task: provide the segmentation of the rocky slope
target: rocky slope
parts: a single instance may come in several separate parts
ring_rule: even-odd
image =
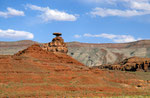
[[[67,43],[68,49],[68,55],[69,55],[81,62],[88,66],[97,66],[105,64],[111,64],[115,63],[120,62],[125,59],[131,57],[135,56],[140,57],[150,57],[150,40],[140,40],[142,41],[138,41],[129,43],[111,44],[112,43],[104,44],[91,44],[85,43],[73,42]],[[18,51],[26,48],[36,42],[28,41],[20,41],[18,42],[0,42],[0,54],[4,54],[6,55],[10,54],[14,54],[18,52]]]
[[[62,97],[84,97],[109,96],[132,95],[149,95],[150,84],[149,80],[145,81],[140,79],[136,76],[135,75],[123,72],[103,71],[99,69],[92,69],[85,66],[71,57],[63,53],[54,53],[47,51],[43,50],[39,45],[35,44],[26,49],[19,52],[14,55],[0,55],[0,97],[4,98],[8,97],[13,98],[28,97],[33,98],[37,97],[42,98],[49,97],[47,98]]]

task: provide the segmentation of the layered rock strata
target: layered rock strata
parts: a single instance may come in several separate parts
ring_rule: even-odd
[[[56,37],[52,39],[52,41],[48,43],[42,45],[43,50],[50,51],[56,53],[67,53],[68,51],[67,46],[62,37],[59,37],[63,34],[59,33],[54,33],[52,34],[56,36]]]
[[[149,71],[150,69],[150,58],[144,58],[136,57],[133,57],[126,59],[122,61],[122,62],[118,64],[108,65],[104,65],[99,68],[105,68],[113,70],[117,70],[128,71]]]

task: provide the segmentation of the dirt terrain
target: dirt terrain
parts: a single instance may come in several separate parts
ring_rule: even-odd
[[[19,52],[14,55],[1,55],[0,58],[0,97],[15,97],[13,98],[20,97],[82,97],[111,96],[125,96],[130,95],[128,96],[135,95],[150,95],[150,80],[143,80],[135,75],[131,73],[122,72],[118,71],[112,71],[102,70],[95,68],[90,68],[77,61],[71,57],[63,53],[54,53],[42,50],[42,48],[37,44],[35,44],[24,50]]]

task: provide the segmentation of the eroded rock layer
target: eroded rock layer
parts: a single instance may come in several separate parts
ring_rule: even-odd
[[[150,58],[144,58],[136,57],[133,57],[126,59],[122,61],[122,62],[118,64],[108,65],[104,65],[99,68],[105,68],[113,70],[117,70],[128,71],[149,71],[150,69]]]
[[[52,42],[48,43],[42,45],[42,48],[47,51],[55,52],[66,53],[68,52],[67,46],[62,37],[60,37],[61,35],[61,33],[54,33],[52,34],[57,36],[54,38],[53,38]]]

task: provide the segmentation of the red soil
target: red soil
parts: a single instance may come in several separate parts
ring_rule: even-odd
[[[69,56],[65,54],[61,53],[53,54],[55,53],[45,51],[41,49],[38,45],[32,45],[32,46],[12,56],[0,56],[0,97],[20,97],[18,96],[25,97],[61,97],[70,96],[79,97],[92,96],[90,97],[97,96],[117,96],[125,94],[126,95],[143,95],[148,94],[148,90],[150,87],[149,83],[138,79],[135,76],[128,73],[122,72],[117,71],[117,72],[112,71],[108,71],[96,69],[91,69],[85,66],[79,62],[75,60]]]

